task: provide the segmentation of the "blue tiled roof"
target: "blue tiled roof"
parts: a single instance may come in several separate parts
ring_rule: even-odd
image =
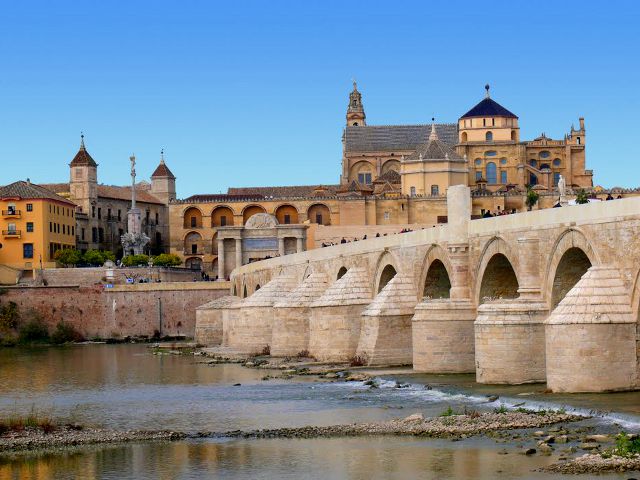
[[[481,117],[485,117],[498,116],[503,117],[518,118],[517,116],[490,98],[485,98],[460,118]]]

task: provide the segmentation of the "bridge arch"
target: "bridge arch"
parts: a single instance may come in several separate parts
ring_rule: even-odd
[[[426,297],[433,298],[450,298],[451,278],[452,267],[446,251],[442,246],[435,244],[430,247],[425,256],[420,273],[417,290],[419,303]]]
[[[336,281],[343,277],[347,272],[348,270],[349,269],[345,266],[341,266],[338,270],[334,277]]]
[[[248,294],[246,282],[243,286],[243,293],[242,298],[247,298]]]
[[[554,243],[549,261],[546,268],[544,285],[545,289],[544,294],[552,310],[556,307],[568,292],[580,279],[592,265],[596,265],[600,263],[597,253],[582,231],[572,228],[562,232]]]
[[[399,271],[398,263],[394,255],[388,251],[384,251],[377,260],[376,264],[373,289],[375,294],[379,293],[387,284]]]
[[[480,258],[475,277],[475,296],[477,304],[485,303],[485,298],[517,298],[519,285],[517,270],[516,256],[506,241],[500,237],[494,237],[487,242],[484,248]]]

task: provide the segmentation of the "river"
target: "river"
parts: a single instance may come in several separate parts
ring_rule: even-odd
[[[610,424],[622,421],[630,431],[640,426],[640,393],[560,396],[542,394],[542,386],[494,387],[478,386],[469,375],[433,376],[414,374],[385,378],[377,390],[358,383],[316,382],[312,378],[296,377],[290,380],[261,380],[266,371],[234,365],[205,365],[196,356],[154,355],[146,345],[95,345],[0,350],[0,414],[23,413],[35,408],[61,420],[118,429],[168,429],[187,432],[348,423],[384,420],[421,412],[425,415],[437,415],[447,408],[494,408],[486,399],[487,394],[499,394],[503,403],[545,407],[562,405],[582,411],[599,410],[595,422]],[[410,478],[435,479],[550,479],[563,477],[533,472],[557,460],[557,456],[526,456],[518,454],[515,445],[508,446],[480,437],[457,441],[401,437],[367,438],[299,439],[212,439],[97,447],[72,448],[53,453],[0,458],[0,480],[17,478],[42,479],[194,479],[198,478],[307,479],[403,479]],[[630,474],[611,474],[599,478],[630,479]],[[411,384],[408,388],[395,388],[395,379]]]

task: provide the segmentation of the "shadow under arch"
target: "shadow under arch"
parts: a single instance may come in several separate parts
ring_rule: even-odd
[[[438,244],[433,244],[427,251],[424,258],[420,272],[420,277],[418,278],[417,299],[420,303],[425,297],[436,298],[450,298],[451,278],[452,266],[445,248]],[[445,296],[443,291],[448,283],[448,289]]]
[[[373,291],[375,294],[379,293],[396,274],[399,273],[398,261],[390,251],[386,250],[378,257],[376,264],[374,280]]]
[[[346,274],[348,270],[347,267],[343,266],[338,270],[338,271],[336,275],[336,281],[340,279]]]
[[[518,298],[519,281],[518,281],[516,257],[507,243],[503,238],[497,236],[490,239],[485,246],[481,255],[476,272],[474,280],[474,287],[476,303],[478,306],[486,300],[483,299],[508,298]]]
[[[543,295],[552,310],[556,307],[568,292],[575,285],[591,266],[600,264],[599,256],[583,232],[576,228],[571,228],[562,232],[555,241],[545,270],[544,289]]]

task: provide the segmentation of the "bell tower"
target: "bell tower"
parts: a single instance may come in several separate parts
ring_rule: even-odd
[[[69,165],[70,169],[70,194],[73,201],[81,206],[83,211],[88,214],[91,210],[91,204],[97,200],[97,164],[85,148],[84,139],[84,135],[81,133],[81,142],[79,150]]]
[[[362,101],[362,95],[358,90],[356,81],[353,79],[353,89],[349,96],[349,103],[346,118],[348,126],[366,126],[366,117]]]

